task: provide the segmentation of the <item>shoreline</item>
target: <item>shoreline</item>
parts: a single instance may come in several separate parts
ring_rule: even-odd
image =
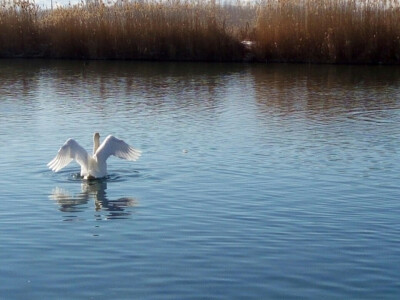
[[[315,65],[349,66],[400,66],[399,62],[394,63],[374,62],[367,63],[365,62],[312,62],[307,61],[275,60],[266,61],[256,60],[248,60],[244,59],[240,60],[202,60],[190,59],[184,60],[162,59],[139,59],[131,58],[127,59],[111,58],[86,58],[84,57],[80,58],[56,57],[32,56],[14,55],[16,56],[6,56],[0,57],[0,61],[11,60],[33,60],[63,61],[102,62],[143,62],[166,63],[188,63],[221,64],[243,64],[266,65]]]

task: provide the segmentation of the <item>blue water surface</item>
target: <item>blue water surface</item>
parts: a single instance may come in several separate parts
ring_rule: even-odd
[[[398,299],[400,292],[400,179],[399,174],[400,68],[384,66],[338,66],[93,62],[23,60],[1,60],[0,66],[0,299],[284,299],[297,298],[320,299]],[[108,178],[89,182],[79,179],[79,165],[73,163],[58,173],[52,173],[46,166],[67,138],[75,138],[88,152],[92,150],[92,134],[98,131],[103,139],[111,133],[144,152],[136,163],[110,157]]]

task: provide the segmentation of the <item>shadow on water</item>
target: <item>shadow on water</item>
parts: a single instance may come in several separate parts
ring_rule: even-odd
[[[65,221],[71,221],[79,217],[75,213],[81,213],[87,209],[89,205],[89,200],[94,199],[94,210],[99,213],[95,215],[97,220],[104,219],[117,219],[126,218],[131,215],[131,212],[127,210],[127,208],[136,206],[138,202],[135,198],[129,197],[124,197],[114,200],[110,200],[107,195],[107,181],[118,181],[118,176],[111,175],[104,179],[88,180],[81,180],[79,176],[73,175],[72,180],[81,181],[81,193],[72,194],[67,190],[63,188],[57,187],[53,189],[49,198],[54,201],[59,205],[59,210],[66,213],[71,213]],[[101,212],[105,212],[104,216]]]

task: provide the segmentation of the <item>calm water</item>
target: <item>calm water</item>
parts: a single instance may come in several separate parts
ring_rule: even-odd
[[[191,64],[112,62],[4,61],[0,62],[0,299],[230,299],[295,298],[300,296],[313,299],[331,298],[398,299],[400,292],[400,179],[399,175],[400,119],[400,67],[364,67],[291,65]],[[51,173],[46,166],[67,138],[72,137],[88,150],[92,150],[92,133],[98,130],[103,138],[110,133],[144,151],[138,162],[128,162],[113,158],[109,160],[109,178],[88,184],[76,177],[80,167],[73,163],[59,173]]]

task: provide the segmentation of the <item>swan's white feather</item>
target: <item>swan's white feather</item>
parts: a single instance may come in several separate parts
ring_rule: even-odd
[[[141,151],[135,149],[123,141],[111,135],[109,135],[103,142],[96,151],[95,155],[99,161],[107,161],[108,157],[112,155],[122,159],[125,159],[131,161],[135,161],[141,156]]]
[[[63,146],[59,149],[58,153],[54,159],[48,163],[48,167],[52,170],[56,172],[60,171],[63,168],[68,165],[71,161],[76,160],[81,167],[81,168],[86,169],[88,164],[89,156],[86,150],[81,146],[73,139],[68,139]]]
[[[86,150],[82,147],[73,139],[68,139],[63,146],[59,149],[58,153],[54,159],[48,163],[48,167],[53,171],[57,172],[69,164],[74,159],[81,167],[81,175],[85,178],[101,178],[107,176],[107,167],[106,160],[112,155],[126,160],[135,161],[140,157],[141,151],[135,149],[123,141],[110,135],[106,138],[102,144],[97,148],[100,137],[98,133],[95,133],[94,138],[94,149],[97,149],[93,156],[89,155]]]

